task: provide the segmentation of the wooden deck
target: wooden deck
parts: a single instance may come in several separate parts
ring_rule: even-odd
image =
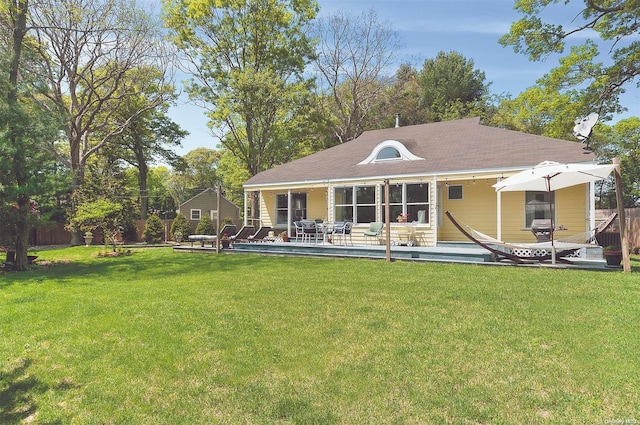
[[[289,242],[254,242],[252,243],[236,243],[232,248],[221,250],[221,253],[233,253],[237,254],[250,253],[269,255],[303,256],[314,257],[386,259],[386,248],[382,245],[364,245],[344,246],[320,243],[316,244]],[[472,243],[460,242],[443,242],[435,247],[401,246],[391,245],[390,255],[392,260],[477,264],[492,265],[516,265],[509,262],[497,262],[494,254]],[[601,247],[595,247],[580,253],[580,257],[572,258],[572,264],[558,264],[554,266],[549,263],[542,263],[526,264],[526,266],[545,266],[563,268],[573,268],[603,270],[611,270],[602,257]],[[192,246],[188,245],[178,245],[174,246],[174,252],[215,253],[215,248],[207,246]]]

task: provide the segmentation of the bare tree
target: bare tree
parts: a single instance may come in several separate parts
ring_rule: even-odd
[[[108,143],[123,132],[135,117],[164,103],[174,93],[167,74],[169,56],[162,41],[161,25],[132,1],[124,0],[42,0],[33,6],[31,26],[40,47],[39,52],[43,65],[42,71],[50,85],[48,95],[58,109],[56,113],[65,117],[65,142],[53,141],[51,147],[61,161],[73,170],[73,191],[82,186],[86,161]],[[131,110],[128,116],[116,115],[118,105],[137,95],[135,69],[148,67],[161,70],[166,74],[159,80],[156,92],[137,107]],[[80,233],[75,231],[71,244],[80,243]]]
[[[323,107],[332,118],[333,124],[332,131],[338,142],[343,143],[358,137],[364,129],[369,112],[376,104],[381,91],[390,84],[390,79],[384,74],[392,74],[388,67],[393,64],[400,46],[399,35],[379,20],[376,12],[372,9],[359,16],[352,17],[345,13],[339,13],[330,17],[318,20],[316,27],[317,36],[320,40],[316,65],[321,77],[320,85],[323,92]]]

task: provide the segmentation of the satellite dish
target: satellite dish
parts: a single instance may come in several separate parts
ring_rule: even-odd
[[[596,124],[599,117],[598,113],[591,113],[586,117],[582,118],[578,118],[574,121],[576,125],[574,127],[573,132],[574,136],[583,141],[589,138],[592,128]]]
[[[591,134],[593,128],[597,122],[599,115],[596,113],[591,113],[587,116],[582,118],[578,118],[574,121],[575,125],[573,131],[574,136],[587,145],[584,147],[585,153],[593,152],[589,145],[589,138]]]

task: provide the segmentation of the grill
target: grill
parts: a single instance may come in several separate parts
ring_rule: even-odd
[[[550,241],[552,232],[551,221],[550,219],[534,219],[531,224],[531,231],[537,239],[537,242],[545,242]]]

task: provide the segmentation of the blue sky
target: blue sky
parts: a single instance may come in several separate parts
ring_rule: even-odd
[[[410,63],[420,70],[425,59],[433,58],[441,51],[455,51],[474,62],[475,68],[484,72],[492,93],[517,95],[529,87],[558,63],[558,56],[552,56],[543,62],[529,62],[527,55],[515,53],[512,47],[504,47],[498,43],[498,39],[509,31],[510,25],[521,17],[513,8],[514,0],[318,0],[321,10],[321,16],[345,13],[356,16],[370,9],[376,10],[379,19],[398,32],[403,44],[399,57],[401,63]],[[187,103],[185,94],[177,106],[170,111],[171,118],[190,133],[177,153],[184,154],[198,147],[216,148],[218,141],[212,137],[207,128],[203,110]],[[552,19],[569,27],[572,19],[579,11],[570,7],[561,6],[549,11],[546,20]],[[631,94],[624,99],[631,115],[639,115],[640,97],[636,88],[633,92],[629,86]]]

